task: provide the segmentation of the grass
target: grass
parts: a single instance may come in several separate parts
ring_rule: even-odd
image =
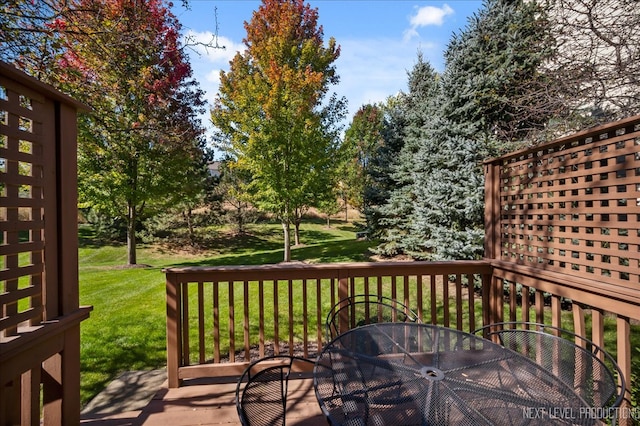
[[[210,229],[209,250],[195,254],[177,251],[157,246],[138,246],[138,263],[147,267],[126,268],[126,247],[122,245],[103,245],[97,243],[90,228],[81,227],[79,239],[80,304],[94,307],[89,319],[81,324],[81,401],[83,405],[105,388],[122,371],[163,368],[166,364],[166,339],[165,288],[163,268],[171,266],[189,266],[279,263],[283,257],[281,237],[282,231],[279,224],[257,224],[249,226],[247,234],[235,237],[222,228]],[[371,242],[355,240],[355,227],[351,224],[339,223],[330,228],[321,223],[302,224],[301,231],[302,246],[292,248],[292,259],[316,262],[367,261]]]

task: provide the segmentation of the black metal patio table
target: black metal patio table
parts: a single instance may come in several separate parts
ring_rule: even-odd
[[[326,346],[318,358],[314,370],[314,385],[317,398],[324,413],[331,424],[340,425],[469,425],[598,424],[598,413],[594,413],[594,404],[583,397],[554,374],[553,369],[572,364],[558,360],[556,365],[545,368],[523,355],[475,335],[449,328],[427,324],[405,323],[378,323],[355,328],[337,337]],[[580,377],[576,374],[575,381],[593,379],[588,377]],[[553,348],[538,348],[541,352]]]

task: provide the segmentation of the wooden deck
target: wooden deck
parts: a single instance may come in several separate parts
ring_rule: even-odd
[[[97,414],[83,416],[81,424],[87,426],[136,426],[140,425],[151,426],[228,425],[240,425],[235,404],[236,383],[213,383],[202,380],[192,380],[179,388],[168,389],[166,381],[147,406],[139,410],[113,414]],[[326,426],[327,422],[322,414],[314,393],[312,379],[290,380],[289,387],[291,401],[288,410],[287,423],[293,425],[318,425]]]

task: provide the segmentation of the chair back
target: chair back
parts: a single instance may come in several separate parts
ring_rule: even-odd
[[[592,407],[612,408],[620,405],[624,396],[626,385],[622,372],[614,358],[603,349],[591,341],[570,331],[543,324],[526,322],[501,322],[487,325],[476,330],[472,334],[479,334],[527,357],[532,361],[542,366],[572,389]]]
[[[420,322],[418,315],[412,310],[402,303],[394,299],[380,295],[368,294],[358,294],[343,299],[333,306],[327,316],[326,323],[326,333],[328,342],[350,329],[360,326],[373,323],[392,322]]]
[[[236,406],[241,424],[245,426],[264,426],[285,425],[286,421],[288,386],[289,379],[303,370],[312,370],[314,362],[304,358],[286,355],[276,355],[263,358],[253,362],[247,367],[238,381],[236,389]],[[296,368],[296,364],[305,364],[306,367]]]

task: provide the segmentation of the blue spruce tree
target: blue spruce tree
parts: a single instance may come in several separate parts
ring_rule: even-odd
[[[414,244],[414,239],[411,231],[416,199],[414,179],[419,164],[415,162],[415,157],[420,148],[422,128],[432,115],[438,88],[438,76],[433,67],[419,54],[417,62],[408,76],[409,93],[399,96],[397,104],[388,116],[385,137],[385,145],[398,147],[394,153],[383,157],[386,161],[385,167],[388,172],[389,186],[385,203],[378,207],[379,223],[380,230],[378,236],[382,241],[375,252],[387,256],[391,256],[407,253]]]
[[[481,258],[483,254],[483,178],[482,161],[504,150],[513,148],[513,143],[520,140],[530,132],[542,127],[549,119],[549,109],[538,108],[542,100],[536,100],[534,95],[547,83],[539,67],[551,52],[544,11],[534,2],[498,0],[486,0],[481,11],[470,19],[468,26],[462,33],[453,37],[445,54],[446,68],[439,81],[437,98],[429,101],[427,120],[408,133],[415,132],[418,148],[414,157],[413,192],[413,210],[406,222],[410,228],[405,241],[405,251],[415,258],[436,260]]]

